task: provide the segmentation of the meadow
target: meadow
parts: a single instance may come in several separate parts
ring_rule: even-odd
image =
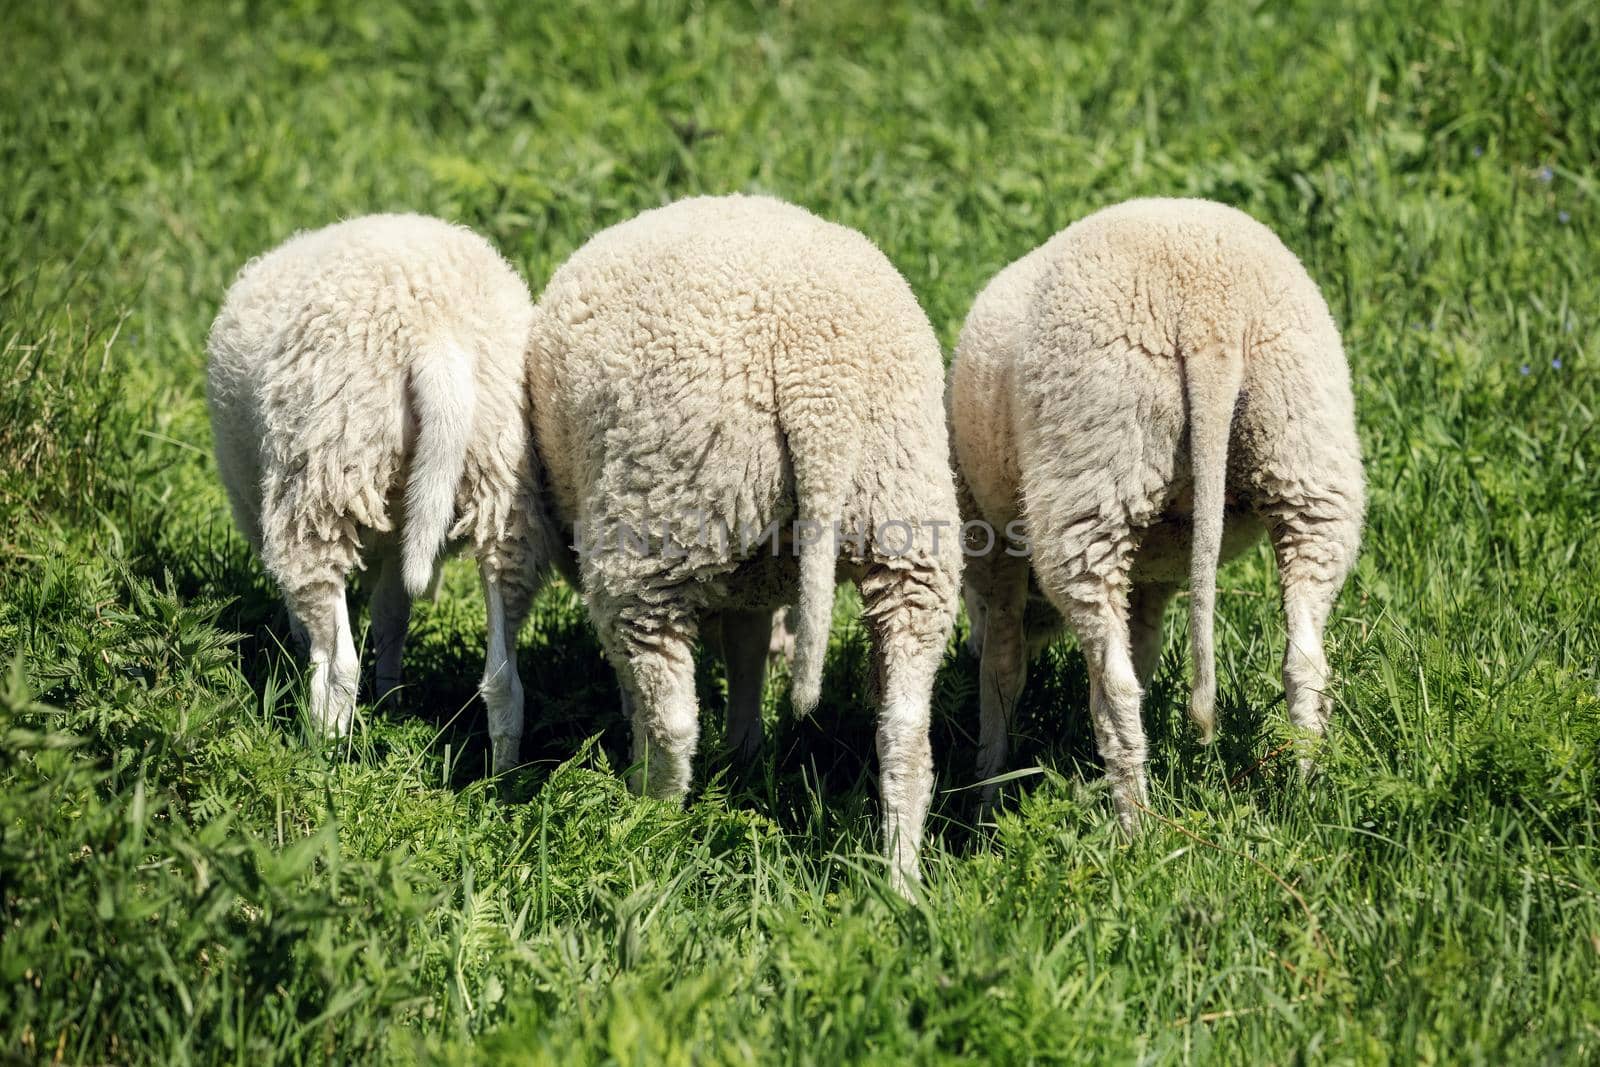
[[[1577,1063],[1600,1060],[1600,157],[1600,19],[1582,0],[1259,4],[694,2],[221,2],[5,2],[0,33],[0,1059],[18,1062],[838,1063],[859,1062]],[[1131,844],[1119,838],[1094,758],[1082,657],[1066,639],[1030,672],[1007,797],[992,825],[978,825],[973,782],[978,665],[954,642],[935,694],[937,787],[922,900],[908,906],[888,893],[878,851],[864,637],[849,595],[840,594],[821,709],[797,722],[779,670],[766,691],[769,743],[757,764],[735,767],[720,749],[723,677],[709,656],[699,671],[705,729],[692,800],[683,810],[629,795],[614,684],[571,590],[548,590],[520,638],[530,717],[523,770],[491,780],[477,681],[484,625],[472,567],[452,563],[437,602],[418,606],[401,699],[364,712],[347,744],[307,743],[301,674],[274,591],[230,523],[212,462],[203,388],[204,335],[234,271],[296,230],[379,209],[428,211],[480,229],[539,287],[596,230],[679,196],[732,190],[774,193],[867,233],[911,281],[947,351],[984,280],[1080,215],[1138,194],[1210,196],[1252,212],[1302,257],[1339,320],[1352,364],[1371,503],[1362,556],[1328,631],[1339,696],[1319,776],[1302,782],[1282,753],[1281,621],[1270,551],[1263,545],[1222,572],[1218,628],[1221,742],[1202,749],[1183,720],[1189,673],[1182,611],[1170,614],[1162,667],[1146,705],[1156,820]]]

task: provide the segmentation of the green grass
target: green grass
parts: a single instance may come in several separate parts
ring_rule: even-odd
[[[401,14],[376,3],[67,3],[5,5],[0,43],[0,663],[0,961],[0,1059],[160,1063],[364,1060],[691,1063],[896,1061],[1578,1062],[1600,1058],[1600,449],[1595,420],[1600,333],[1600,30],[1588,2],[1163,6],[820,3],[565,5],[438,0]],[[768,691],[772,743],[758,767],[732,769],[718,752],[721,674],[705,665],[702,783],[685,811],[630,797],[618,778],[624,742],[611,682],[571,592],[553,588],[521,637],[533,765],[502,783],[488,781],[481,709],[472,700],[483,626],[469,567],[453,564],[439,602],[421,608],[407,665],[415,689],[332,753],[302,743],[299,677],[273,591],[231,527],[211,463],[202,387],[203,335],[234,270],[297,229],[368,211],[410,209],[456,218],[487,233],[538,287],[595,230],[682,194],[770,191],[865,231],[906,274],[947,346],[983,280],[1077,216],[1135,194],[1207,195],[1252,211],[1303,257],[1341,322],[1353,366],[1372,497],[1364,553],[1329,632],[1342,689],[1321,777],[1304,784],[1273,753],[1286,735],[1277,671],[1283,632],[1265,547],[1225,571],[1218,641],[1224,741],[1201,751],[1182,721],[1188,670],[1177,612],[1147,711],[1158,823],[1131,846],[1119,842],[1093,764],[1082,659],[1067,641],[1032,671],[1015,765],[1046,768],[1018,782],[994,830],[972,829],[976,664],[954,650],[938,687],[934,729],[939,776],[923,904],[888,899],[874,848],[875,799],[863,637],[842,600],[820,713],[791,721],[779,677]]]

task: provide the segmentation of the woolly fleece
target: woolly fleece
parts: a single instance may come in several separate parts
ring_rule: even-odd
[[[837,570],[860,586],[883,695],[878,731],[887,853],[899,888],[917,877],[917,853],[933,779],[927,728],[932,681],[953,624],[960,567],[955,497],[941,397],[940,348],[908,285],[864,236],[772,198],[732,196],[682,200],[596,234],[555,274],[538,305],[530,345],[536,433],[560,518],[577,526],[580,543],[651,534],[649,551],[614,545],[580,556],[583,595],[632,705],[636,756],[646,762],[646,787],[652,795],[679,799],[688,788],[698,732],[691,653],[699,621],[710,612],[739,611],[744,625],[763,627],[741,655],[765,659],[771,610],[798,599],[793,698],[802,712],[816,702]],[[760,534],[774,521],[790,529],[776,554]],[[858,538],[835,549],[834,523]],[[663,528],[673,531],[674,548],[661,551]]]
[[[372,607],[380,694],[398,684],[400,657],[412,596],[426,590],[448,537],[471,548],[481,565],[492,630],[484,683],[497,771],[515,763],[522,726],[522,693],[515,666],[515,633],[552,554],[552,535],[539,500],[540,484],[525,407],[524,356],[533,303],[520,276],[486,241],[465,228],[417,215],[377,215],[301,234],[244,266],[228,293],[208,339],[208,393],[217,460],[237,523],[279,585],[313,662],[312,709],[318,725],[334,735],[348,732],[354,710],[357,667],[344,586],[351,571],[372,561],[378,573]]]
[[[1191,637],[1195,677],[1190,711],[1207,740],[1212,730],[1215,685],[1211,642],[1216,566],[1267,530],[1277,557],[1289,630],[1283,672],[1291,721],[1310,734],[1322,734],[1331,705],[1322,636],[1331,607],[1357,553],[1364,506],[1363,478],[1348,368],[1334,321],[1314,284],[1294,255],[1267,228],[1237,210],[1202,200],[1138,200],[1105,209],[1074,224],[997,275],[975,301],[960,337],[948,394],[953,443],[969,514],[1000,528],[1018,519],[1031,547],[1032,579],[1080,639],[1091,678],[1091,717],[1120,817],[1130,830],[1146,800],[1145,741],[1138,704],[1158,661],[1162,610],[1186,578],[1191,586]],[[979,778],[990,778],[1004,768],[1009,721],[1026,672],[1029,561],[1002,548],[968,562],[966,594],[982,644]]]

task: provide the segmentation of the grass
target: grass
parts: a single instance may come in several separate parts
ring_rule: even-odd
[[[69,1062],[470,1061],[668,1063],[934,1061],[1579,1062],[1600,1057],[1600,445],[1595,430],[1600,329],[1600,32],[1588,3],[1063,5],[649,2],[568,6],[441,0],[415,6],[72,1],[7,7],[0,51],[0,837],[0,1058]],[[973,829],[974,662],[954,648],[938,687],[934,729],[939,776],[923,903],[888,899],[874,847],[874,775],[862,632],[841,600],[822,710],[808,722],[787,717],[782,677],[768,692],[773,743],[756,767],[732,768],[718,752],[721,676],[702,668],[706,734],[696,793],[684,811],[630,797],[622,785],[615,695],[572,593],[552,589],[521,636],[533,715],[528,769],[493,783],[474,688],[483,628],[469,569],[453,565],[438,603],[420,609],[402,704],[366,712],[351,742],[329,752],[301,738],[301,679],[272,590],[230,526],[211,462],[202,388],[203,335],[234,270],[295,230],[366,211],[412,209],[462,220],[491,236],[536,288],[594,230],[683,194],[767,190],[864,230],[901,266],[947,345],[982,281],[1077,216],[1135,194],[1201,194],[1241,206],[1277,229],[1325,289],[1351,353],[1371,494],[1365,550],[1329,632],[1342,687],[1321,777],[1301,784],[1285,765],[1275,581],[1265,547],[1225,571],[1218,640],[1224,740],[1201,751],[1182,721],[1187,670],[1177,612],[1148,708],[1157,822],[1133,845],[1119,843],[1094,769],[1082,659],[1067,641],[1033,669],[1020,728],[1019,779],[993,830]]]

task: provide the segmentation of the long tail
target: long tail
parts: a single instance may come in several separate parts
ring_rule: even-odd
[[[814,710],[820,698],[822,675],[831,623],[835,584],[835,557],[832,551],[832,531],[824,531],[823,538],[800,549],[800,583],[792,676],[792,704],[797,715],[805,715]]]
[[[1243,349],[1217,340],[1185,354],[1184,373],[1189,412],[1190,451],[1193,485],[1193,529],[1190,572],[1190,636],[1194,678],[1189,713],[1199,730],[1203,744],[1211,742],[1214,733],[1216,688],[1214,656],[1214,619],[1217,575],[1223,538],[1228,447],[1234,410],[1239,395],[1243,371]]]
[[[792,705],[797,715],[808,715],[819,702],[823,670],[832,618],[838,550],[834,524],[840,521],[845,496],[854,468],[853,432],[842,432],[837,424],[839,412],[819,405],[808,405],[810,418],[784,418],[795,480],[799,526],[799,587],[792,671]]]
[[[414,597],[424,595],[431,586],[437,560],[454,520],[456,494],[464,469],[475,409],[475,392],[471,357],[453,344],[436,344],[419,353],[410,371],[409,399],[418,427],[406,488],[406,514],[402,537],[402,572],[405,589]]]

